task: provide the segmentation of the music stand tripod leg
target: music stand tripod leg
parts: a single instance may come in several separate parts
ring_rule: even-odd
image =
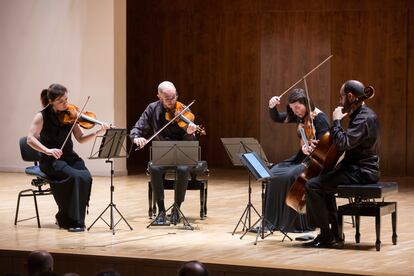
[[[187,219],[184,214],[181,210],[177,204],[178,203],[174,203],[172,206],[173,210],[175,208],[179,215],[181,215],[181,220],[182,218],[184,227],[187,227],[191,229],[189,230],[194,230],[194,226],[193,228]],[[174,225],[176,225],[176,222],[174,222]]]
[[[232,233],[233,236],[241,222],[243,225],[242,231],[248,232],[251,228],[252,230],[251,223],[251,216],[252,210],[250,209],[253,209],[256,214],[260,217],[261,216],[260,214],[251,202],[251,191],[252,193],[251,184],[251,180],[250,175],[249,173],[248,198],[248,202],[245,209],[240,218],[237,224]],[[247,224],[247,220],[248,222],[248,227]],[[244,220],[243,222],[243,218],[244,216]]]
[[[87,230],[89,231],[92,227],[98,220],[98,219],[102,219],[109,227],[112,232],[114,236],[115,232],[115,228],[114,219],[113,209],[115,209],[121,217],[122,219],[119,221],[123,220],[127,224],[130,229],[130,230],[134,230],[132,228],[124,217],[116,207],[116,206],[113,202],[113,195],[114,191],[113,178],[114,174],[113,165],[113,161],[111,160],[107,160],[104,162],[112,164],[111,165],[111,175],[110,180],[111,178],[110,193],[110,202],[106,208],[104,210],[95,220]],[[108,209],[109,208],[110,210],[110,223],[108,224],[102,216]]]

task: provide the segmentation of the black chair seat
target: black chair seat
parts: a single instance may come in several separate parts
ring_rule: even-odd
[[[347,198],[353,197],[363,199],[382,198],[398,192],[398,183],[394,182],[381,182],[373,184],[349,185],[338,185],[338,197]]]

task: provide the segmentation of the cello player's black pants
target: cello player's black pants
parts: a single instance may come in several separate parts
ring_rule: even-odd
[[[307,181],[305,185],[306,207],[306,211],[311,225],[320,228],[320,235],[323,237],[331,237],[333,234],[335,238],[338,238],[338,224],[336,200],[334,195],[337,191],[337,186],[350,184],[363,183],[357,174],[353,174],[339,168],[325,174],[320,175]]]

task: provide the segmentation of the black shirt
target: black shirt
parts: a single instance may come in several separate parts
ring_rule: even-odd
[[[142,137],[149,138],[149,136],[155,133],[168,123],[165,117],[167,110],[165,109],[160,101],[157,101],[149,104],[139,119],[133,127],[130,133],[131,139]],[[154,138],[154,140],[159,140],[163,141],[168,140],[174,141],[189,140],[195,140],[195,136],[187,134],[186,130],[182,128],[175,122],[173,122]]]
[[[379,177],[379,158],[378,154],[379,142],[379,125],[376,113],[365,105],[361,105],[359,108],[352,112],[347,130],[342,129],[340,120],[335,120],[331,129],[331,134],[333,138],[333,142],[339,151],[345,151],[344,159],[341,162],[341,167],[345,168],[347,171],[359,173],[368,181],[377,181]]]

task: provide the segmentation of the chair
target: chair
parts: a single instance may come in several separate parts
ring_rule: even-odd
[[[396,231],[397,223],[397,202],[385,202],[383,197],[396,193],[398,190],[398,183],[394,182],[380,182],[375,184],[347,185],[338,185],[338,197],[345,198],[354,198],[350,203],[338,207],[339,231],[339,236],[344,237],[343,232],[343,215],[355,216],[355,224],[356,230],[355,239],[356,243],[360,243],[360,216],[371,216],[375,217],[376,241],[375,246],[377,251],[380,251],[381,243],[380,237],[381,229],[381,217],[388,214],[391,214],[392,229],[392,242],[395,246],[397,242],[397,235]],[[375,199],[377,198],[382,198],[382,202],[368,201],[371,199]]]
[[[37,217],[37,222],[38,228],[41,228],[38,207],[37,200],[37,196],[43,196],[52,194],[51,188],[49,187],[44,190],[44,186],[50,184],[51,180],[40,169],[38,165],[38,161],[40,160],[40,153],[30,147],[27,143],[27,136],[20,138],[19,142],[21,155],[23,160],[30,162],[34,162],[34,165],[26,168],[25,171],[26,174],[34,177],[31,182],[32,188],[20,191],[18,195],[16,211],[14,225],[17,225],[18,222],[29,220]],[[20,202],[21,197],[33,197],[34,201],[36,216],[19,220],[18,219],[19,212]]]
[[[200,217],[203,221],[207,214],[207,199],[208,185],[208,181],[205,177],[209,175],[209,171],[207,167],[207,161],[199,161],[197,166],[191,171],[191,179],[189,179],[187,190],[200,190]],[[157,210],[156,203],[153,199],[151,181],[148,181],[148,196],[149,206],[148,215],[150,219],[156,216]],[[166,176],[164,179],[164,190],[174,190],[175,172],[174,170],[170,170],[166,172]],[[197,176],[201,176],[201,175],[205,178],[201,179],[197,179]],[[147,175],[149,175],[149,171],[147,169]]]

